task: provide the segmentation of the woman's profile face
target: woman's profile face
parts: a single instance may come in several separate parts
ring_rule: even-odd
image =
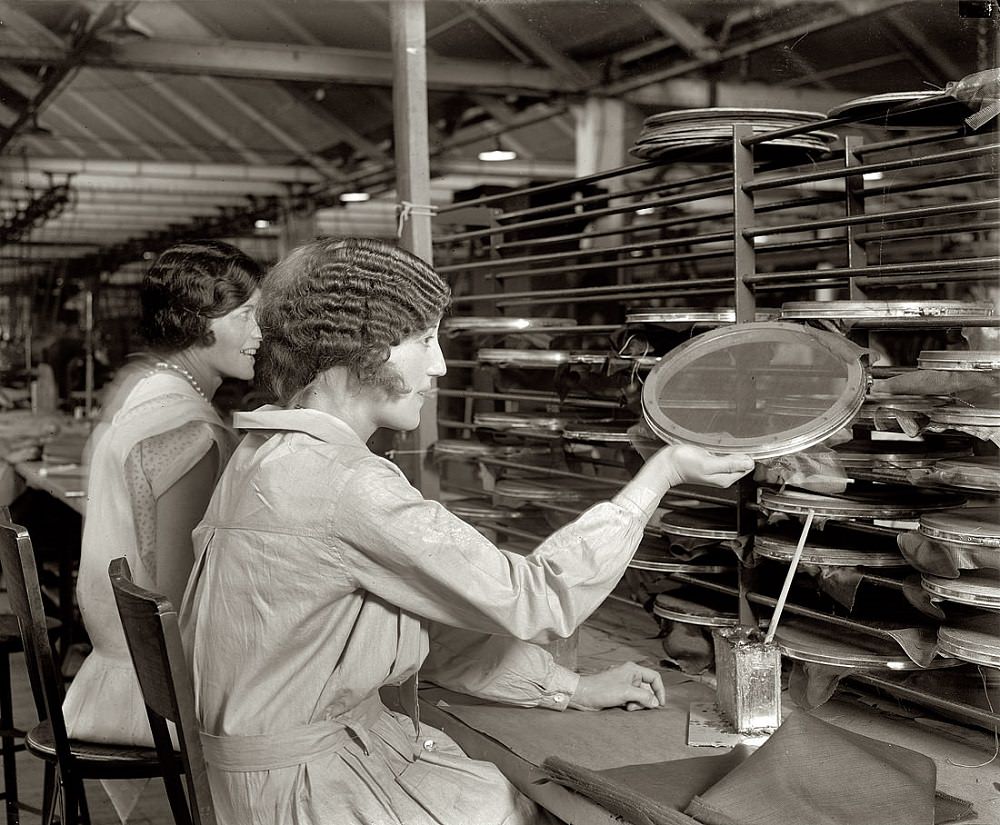
[[[408,338],[391,348],[387,366],[401,377],[405,390],[403,395],[389,395],[378,408],[376,426],[401,431],[414,430],[419,424],[420,412],[427,395],[434,387],[434,379],[444,375],[447,370],[444,357],[438,341],[439,323],[435,323],[431,328]]]
[[[209,326],[215,337],[215,342],[204,350],[204,355],[209,364],[223,377],[228,377],[249,380],[254,377],[255,358],[262,336],[256,317],[256,309],[260,295],[259,290],[255,290],[246,302],[225,315],[210,320]]]

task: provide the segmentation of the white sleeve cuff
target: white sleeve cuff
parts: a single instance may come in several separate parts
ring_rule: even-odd
[[[662,491],[639,485],[631,484],[614,496],[612,502],[634,515],[648,521],[660,503],[663,495]]]
[[[580,675],[557,664],[553,664],[552,677],[549,684],[539,700],[538,706],[562,711],[567,707],[578,686]]]

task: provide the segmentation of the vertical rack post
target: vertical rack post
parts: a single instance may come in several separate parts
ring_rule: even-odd
[[[744,279],[755,271],[755,254],[753,237],[744,233],[754,224],[754,196],[744,188],[744,184],[753,178],[753,153],[751,148],[743,144],[743,140],[753,136],[752,127],[747,124],[733,124],[733,245],[735,317],[736,323],[752,322],[755,317],[755,294]],[[748,507],[756,494],[756,487],[752,479],[746,477],[737,482],[737,535],[751,535],[755,517]],[[755,618],[746,594],[750,588],[751,571],[741,565],[740,570],[739,605],[739,618],[742,625],[755,625]]]
[[[84,328],[85,368],[85,382],[84,409],[86,420],[90,420],[93,408],[94,388],[95,383],[94,364],[94,293],[93,288],[89,287],[84,291]]]
[[[752,322],[755,316],[755,297],[753,291],[744,279],[755,271],[755,254],[753,238],[745,236],[745,231],[751,228],[754,222],[754,199],[752,193],[745,191],[743,184],[753,178],[753,153],[751,148],[744,145],[742,141],[753,136],[751,125],[743,124],[733,124],[733,199],[734,279],[735,313],[737,323]]]
[[[854,174],[845,176],[845,202],[846,218],[865,214],[864,185],[863,175]],[[867,254],[865,246],[857,241],[858,227],[849,223],[846,227],[847,266],[853,269],[867,265]],[[856,152],[856,148],[861,140],[855,136],[848,136],[844,142],[844,165],[849,168],[862,162]],[[865,300],[865,294],[856,282],[856,278],[852,276],[849,280],[849,300]]]

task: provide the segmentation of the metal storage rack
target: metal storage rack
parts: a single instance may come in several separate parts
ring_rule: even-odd
[[[841,117],[760,136],[745,125],[734,124],[731,164],[705,165],[699,149],[571,180],[486,195],[441,209],[435,221],[436,268],[454,284],[454,314],[480,316],[554,315],[576,318],[575,325],[550,326],[536,333],[572,349],[602,352],[624,381],[606,381],[601,392],[588,394],[565,374],[508,387],[503,368],[481,364],[474,356],[478,346],[501,347],[504,337],[455,336],[446,347],[450,374],[440,382],[440,437],[467,438],[489,431],[475,423],[476,412],[501,411],[574,417],[598,416],[622,423],[638,416],[634,389],[645,368],[622,352],[627,311],[655,305],[733,306],[737,324],[754,320],[758,307],[834,293],[851,300],[898,297],[955,298],[971,284],[996,285],[1000,279],[998,169],[1000,145],[993,130],[974,135],[965,128],[931,129],[867,141],[851,133],[825,157],[789,157],[789,163],[754,163],[755,148],[766,141],[815,129],[866,126]],[[553,445],[551,466],[480,456],[473,461],[479,472],[443,467],[443,495],[487,494],[498,474],[528,474],[611,493],[627,476],[627,468],[595,449],[589,460],[558,451],[559,437],[551,432],[529,436]],[[858,673],[852,679],[991,729],[1000,724],[999,713],[905,684],[893,674]],[[749,622],[775,599],[759,591],[754,572],[742,567],[739,581],[676,570],[664,574],[686,584],[738,598],[741,621]],[[664,501],[736,505],[736,532],[752,539],[757,512],[755,484],[744,481],[734,494],[692,487],[671,491]],[[488,526],[505,546],[526,549],[545,536],[552,523],[584,508],[545,501],[535,503],[543,517],[541,529],[491,522]],[[878,637],[885,632],[877,626],[789,601],[786,612]],[[892,593],[904,590],[901,578],[877,570],[863,572],[866,583]],[[914,367],[873,367],[874,377],[888,377]],[[870,333],[859,327],[850,334],[867,345]],[[919,119],[919,104],[895,108]]]

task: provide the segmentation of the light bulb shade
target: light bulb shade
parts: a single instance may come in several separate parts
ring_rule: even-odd
[[[370,201],[371,195],[366,192],[358,191],[356,192],[345,192],[340,194],[339,200],[344,203],[356,203]]]
[[[510,161],[517,159],[517,153],[512,150],[506,150],[498,147],[491,150],[479,152],[477,157],[481,161],[491,162]]]

